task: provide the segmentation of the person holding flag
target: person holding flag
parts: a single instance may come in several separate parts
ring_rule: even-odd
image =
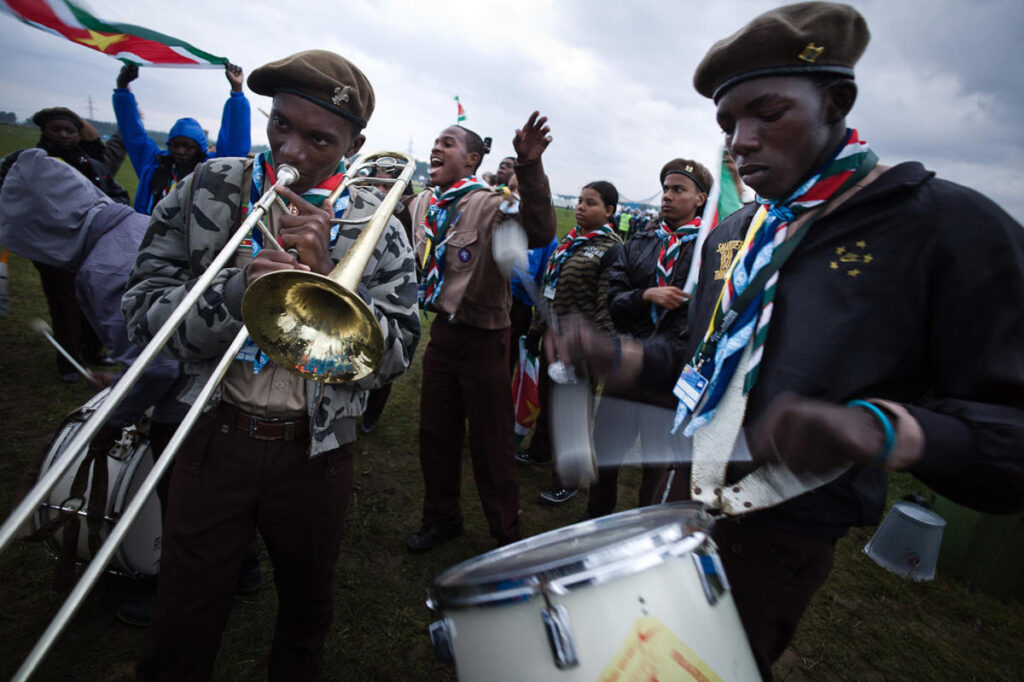
[[[405,544],[410,552],[426,552],[437,544],[461,535],[463,527],[460,500],[462,450],[468,421],[470,455],[477,487],[492,537],[501,545],[522,539],[523,531],[519,511],[519,490],[513,450],[513,399],[508,369],[511,294],[508,278],[495,260],[492,245],[497,228],[510,221],[520,224],[530,248],[544,247],[556,234],[556,218],[541,158],[551,140],[546,118],[534,111],[514,136],[521,200],[485,185],[475,175],[488,148],[476,133],[458,125],[445,128],[435,141],[430,156],[430,201],[414,201],[411,206],[419,260],[422,265],[421,306],[435,315],[424,357],[420,410],[419,452],[425,487],[421,529],[409,535]],[[510,224],[502,229],[520,229]]]
[[[861,132],[846,125],[858,92],[853,68],[870,40],[865,19],[850,5],[810,2],[771,9],[711,48],[695,71],[694,87],[716,104],[717,118],[743,182],[757,192],[758,201],[725,219],[708,237],[689,314],[689,343],[661,337],[642,342],[622,338],[620,347],[577,322],[567,322],[556,342],[561,355],[600,373],[663,391],[677,386],[679,430],[692,437],[692,463],[667,472],[657,500],[692,498],[726,511],[713,530],[728,581],[762,675],[771,680],[771,665],[785,650],[807,605],[831,571],[836,542],[852,526],[877,524],[884,509],[887,472],[907,471],[950,500],[982,512],[1007,513],[1024,509],[1024,228],[980,192],[940,179],[915,161],[883,167]],[[741,456],[747,451],[760,466],[746,477],[722,460],[729,451]]]
[[[244,75],[241,68],[232,64],[225,64],[225,74],[232,88],[224,107],[215,151],[210,152],[205,132],[194,118],[181,118],[175,122],[168,134],[168,150],[162,150],[144,129],[134,95],[128,85],[139,77],[139,67],[133,64],[126,64],[117,75],[117,86],[113,94],[113,106],[120,134],[139,180],[134,202],[134,209],[142,213],[150,214],[155,206],[179,181],[192,172],[198,163],[208,158],[246,156],[250,148],[250,105],[242,90]]]
[[[685,341],[688,335],[687,319],[689,295],[682,288],[688,276],[694,247],[713,182],[712,173],[697,161],[679,158],[667,162],[659,174],[663,191],[658,225],[652,229],[637,233],[625,243],[608,271],[608,302],[610,314],[616,333],[638,339],[666,336]],[[606,385],[595,419],[594,443],[598,462],[619,461],[640,435],[643,458],[652,457],[663,464],[644,465],[638,496],[638,506],[651,505],[653,494],[664,470],[664,449],[671,446],[664,437],[672,427],[671,412],[646,409],[647,404],[673,409],[676,402],[669,390],[650,390],[642,386],[619,387]],[[617,502],[618,467],[601,467],[597,481],[588,490],[587,517],[592,518],[613,513]]]

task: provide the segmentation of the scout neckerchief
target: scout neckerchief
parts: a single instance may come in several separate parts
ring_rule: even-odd
[[[696,409],[696,413],[683,432],[688,436],[713,419],[717,407],[737,368],[743,349],[754,339],[743,387],[744,396],[754,387],[771,317],[780,268],[808,231],[810,224],[804,225],[792,239],[786,239],[789,224],[804,213],[843,193],[866,175],[877,162],[877,157],[859,137],[856,130],[848,130],[846,139],[820,170],[782,201],[773,202],[757,197],[761,206],[752,220],[741,248],[733,260],[704,338],[692,361],[683,371],[678,382],[676,395],[680,400],[675,427],[679,426],[687,413]],[[697,388],[685,398],[687,391],[683,384]]]
[[[463,196],[475,190],[488,187],[474,174],[461,179],[443,191],[439,188],[434,188],[428,209],[424,217],[422,224],[427,242],[425,249],[423,265],[423,282],[420,289],[420,302],[424,309],[432,310],[443,286],[447,235],[450,226],[454,228],[461,213],[455,214],[451,210]]]
[[[180,179],[176,165],[171,157],[162,157],[170,162],[165,165],[161,164],[154,172],[151,178],[151,188],[150,202],[147,211],[151,213],[155,207],[175,186]]]
[[[684,245],[697,237],[702,219],[698,216],[692,220],[674,229],[669,226],[665,221],[661,221],[659,227],[655,229],[655,233],[662,243],[657,263],[656,274],[658,287],[663,287],[671,285],[674,272],[680,254]],[[656,325],[668,310],[651,303],[651,318]]]
[[[271,151],[267,150],[259,154],[254,161],[253,166],[249,200],[242,212],[243,221],[255,204],[263,195],[266,187],[272,187],[277,181]],[[303,199],[316,206],[321,206],[325,200],[344,179],[345,163],[343,158],[332,176],[300,195]],[[269,361],[268,356],[260,350],[250,338],[235,358],[240,361],[253,363],[254,374],[258,374]],[[250,238],[242,242],[242,246],[251,245],[253,257],[263,248],[264,233],[257,227],[251,231]],[[333,216],[340,219],[349,206],[349,194],[347,190],[334,202]],[[340,230],[339,224],[335,223],[331,225],[329,248],[333,249],[336,245]],[[287,205],[287,200],[281,198]]]
[[[543,297],[553,300],[562,266],[579,246],[590,240],[603,235],[607,235],[619,241],[614,229],[610,224],[604,224],[589,232],[583,233],[578,225],[573,228],[559,244],[549,260],[543,279]]]

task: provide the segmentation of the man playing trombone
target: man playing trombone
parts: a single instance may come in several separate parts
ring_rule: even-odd
[[[409,367],[419,335],[413,253],[399,221],[391,217],[364,271],[357,292],[371,309],[384,337],[384,354],[375,372],[365,379],[347,384],[319,384],[301,378],[272,362],[250,341],[236,357],[210,407],[192,428],[173,471],[164,528],[158,600],[149,643],[137,670],[141,679],[205,679],[211,676],[221,633],[230,611],[234,581],[252,529],[259,528],[273,565],[280,604],[268,668],[270,679],[318,679],[333,609],[332,582],[351,487],[356,419],[365,407],[366,390],[393,380]],[[242,297],[247,287],[259,277],[278,270],[300,270],[327,275],[360,233],[361,226],[338,222],[369,218],[381,201],[370,192],[349,188],[330,205],[325,199],[343,182],[346,158],[358,152],[365,140],[361,132],[375,105],[372,87],[360,69],[337,54],[313,49],[255,69],[247,80],[251,91],[274,98],[267,129],[271,149],[251,161],[221,158],[201,165],[156,207],[122,305],[134,340],[147,342],[221,250],[252,206],[275,185],[282,164],[293,166],[300,178],[289,187],[275,186],[281,200],[269,210],[269,229],[276,237],[276,245],[255,228],[169,341],[167,349],[182,362],[191,382],[182,398],[191,403],[241,326]]]

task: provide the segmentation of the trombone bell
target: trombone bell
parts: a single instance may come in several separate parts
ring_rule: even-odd
[[[359,380],[372,373],[384,354],[383,334],[371,309],[359,296],[326,276],[294,270],[272,272],[254,281],[244,296],[242,312],[253,341],[272,359],[281,366],[308,379],[326,383],[339,383]]]

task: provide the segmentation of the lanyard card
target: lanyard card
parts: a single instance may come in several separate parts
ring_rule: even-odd
[[[708,385],[708,380],[691,364],[687,364],[681,373],[672,392],[689,411],[694,411]]]

